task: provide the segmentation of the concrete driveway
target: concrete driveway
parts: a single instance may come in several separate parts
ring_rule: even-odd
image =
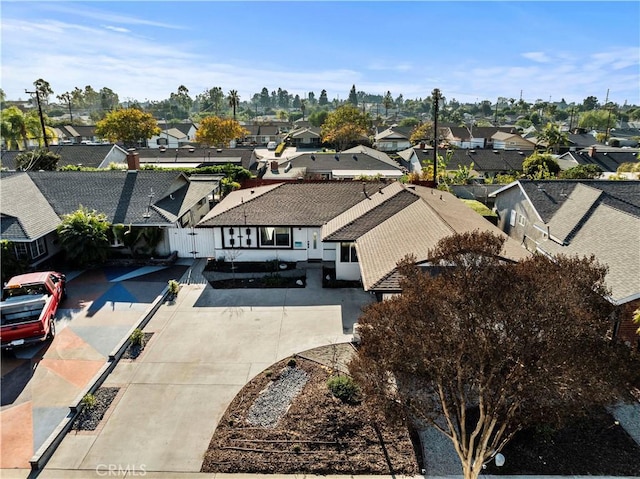
[[[124,338],[166,286],[168,279],[182,277],[192,260],[187,263],[164,267],[109,267],[67,274],[69,296],[62,304],[56,316],[57,337],[52,341],[2,354],[0,430],[0,465],[3,478],[11,468],[30,468],[29,460],[69,414],[69,407],[104,365],[110,352]]]
[[[40,477],[55,477],[64,471],[76,470],[90,476],[107,467],[139,471],[198,472],[210,440],[220,418],[233,398],[251,378],[277,361],[295,353],[323,345],[351,340],[351,329],[363,306],[374,298],[361,290],[351,289],[324,290],[321,286],[321,269],[308,269],[305,289],[213,290],[200,276],[199,283],[183,286],[176,303],[162,305],[144,330],[154,334],[142,354],[133,362],[120,361],[103,385],[121,388],[101,429],[95,432],[71,433],[66,435]]]

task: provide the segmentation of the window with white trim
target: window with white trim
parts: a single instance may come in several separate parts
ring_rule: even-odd
[[[517,215],[516,211],[512,210],[510,213],[510,219],[509,223],[511,227],[515,226],[516,223],[516,219]]]
[[[291,247],[291,232],[290,228],[282,227],[261,227],[259,237],[261,247],[271,247],[275,248],[280,247]]]
[[[46,254],[46,243],[44,238],[40,238],[30,243],[30,248],[31,258],[35,259]]]
[[[526,217],[524,215],[520,214],[518,220],[518,224],[521,226],[526,226]]]

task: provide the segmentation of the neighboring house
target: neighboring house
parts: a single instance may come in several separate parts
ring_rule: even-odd
[[[105,169],[110,167],[111,163],[122,166],[126,164],[126,160],[127,152],[120,146],[113,144],[85,145],[84,144],[73,144],[69,145],[53,145],[49,147],[50,151],[61,156],[57,166],[60,168],[67,166],[80,166]],[[12,151],[2,151],[0,159],[3,168],[10,170],[15,170],[15,157],[21,153],[20,151],[10,150]]]
[[[515,129],[511,127],[474,127],[470,129],[466,127],[446,127],[443,138],[448,144],[463,149],[481,149],[485,148],[492,149],[496,148],[505,149],[515,149],[519,148],[528,149],[533,149],[534,144],[520,137]],[[497,145],[493,144],[497,141]]]
[[[438,154],[444,157],[450,157],[447,167],[447,171],[454,171],[461,167],[470,168],[479,178],[492,178],[499,174],[505,174],[517,171],[522,171],[522,164],[525,159],[532,154],[532,150],[525,151],[515,150],[461,149],[447,150],[438,150]],[[433,148],[428,149],[418,146],[397,153],[402,158],[401,165],[411,172],[420,172],[423,168],[433,164]]]
[[[191,146],[183,146],[179,148],[168,148],[164,147],[154,148],[146,148],[136,149],[141,165],[151,165],[168,168],[185,167],[197,167],[223,165],[230,164],[243,167],[247,169],[253,168],[256,161],[253,152],[253,148],[229,148],[225,149],[217,148],[203,148]]]
[[[147,142],[148,147],[154,149],[163,147],[170,148],[178,148],[186,143],[190,141],[187,136],[187,135],[177,128],[169,128],[161,131],[160,135],[153,135]]]
[[[95,135],[95,126],[92,125],[88,126],[77,126],[67,125],[56,128],[56,132],[58,135],[58,144],[80,144],[84,142],[97,143],[101,142],[103,140]]]
[[[265,146],[272,141],[276,142],[277,144],[281,142],[284,135],[282,130],[287,129],[284,125],[277,125],[270,122],[269,124],[255,123],[248,123],[241,126],[250,132],[242,139],[242,143],[248,146]]]
[[[498,226],[515,240],[522,243],[529,251],[538,252],[552,256],[558,254],[588,256],[593,255],[603,264],[608,267],[607,284],[611,291],[611,302],[620,307],[620,319],[615,332],[622,339],[635,343],[640,338],[634,334],[637,327],[631,324],[629,313],[640,306],[640,181],[572,180],[519,180],[504,187],[492,194],[495,198],[495,209],[498,215]]]
[[[74,212],[81,206],[106,214],[109,222],[115,225],[155,227],[163,228],[165,235],[157,250],[158,255],[167,254],[172,250],[169,234],[170,230],[191,227],[210,211],[213,195],[219,192],[219,178],[209,177],[188,177],[184,174],[168,171],[139,171],[132,169],[127,171],[71,172],[19,172],[3,174],[1,180],[1,237],[13,242],[17,256],[28,260],[34,268],[60,251],[56,230],[64,215]]]
[[[518,133],[499,131],[492,135],[491,140],[493,149],[500,150],[534,150],[535,147],[535,143],[526,139],[522,138]]]
[[[320,128],[311,126],[306,126],[297,128],[289,132],[284,139],[290,142],[291,146],[298,148],[320,148],[322,142],[321,139],[321,133]]]
[[[363,177],[375,177],[397,179],[403,176],[406,171],[385,153],[365,146],[361,145],[338,153],[327,153],[319,152],[298,154],[282,159],[271,159],[263,160],[258,170],[260,176],[265,179],[281,179],[294,180],[303,177],[328,180],[337,179],[357,179]]]
[[[640,150],[634,149],[607,147],[603,145],[593,145],[588,148],[578,151],[570,151],[560,156],[557,160],[562,170],[565,170],[575,166],[592,164],[597,166],[605,173],[615,173],[620,165],[624,163],[637,163]]]
[[[374,141],[374,147],[381,151],[395,152],[406,149],[411,147],[410,137],[411,135],[411,128],[407,127],[399,127],[395,125],[378,132],[375,136]]]
[[[423,265],[429,260],[428,253],[443,238],[452,234],[478,230],[505,235],[451,194],[432,189],[393,182],[389,184],[372,182],[295,182],[277,184],[232,192],[213,209],[199,224],[199,228],[208,228],[215,239],[215,257],[232,258],[236,261],[265,261],[276,259],[283,261],[323,261],[336,268],[336,279],[361,280],[365,290],[375,293],[379,298],[400,292],[399,277],[396,270],[397,263],[407,255],[414,255],[419,265]],[[505,258],[516,261],[530,254],[513,240],[506,240]]]

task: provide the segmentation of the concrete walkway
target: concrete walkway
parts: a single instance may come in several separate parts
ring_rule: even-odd
[[[179,473],[197,473],[218,421],[233,398],[251,378],[274,363],[295,353],[328,344],[350,341],[352,325],[360,314],[361,306],[373,300],[372,296],[358,289],[322,290],[320,269],[308,269],[307,287],[299,289],[266,289],[216,290],[201,282],[197,271],[192,271],[194,282],[183,285],[176,302],[162,304],[144,330],[154,334],[142,354],[134,361],[120,361],[103,385],[122,388],[99,431],[67,434],[40,477],[90,477],[109,465],[140,472],[143,468],[151,478],[151,471],[165,473],[165,477],[175,477]]]

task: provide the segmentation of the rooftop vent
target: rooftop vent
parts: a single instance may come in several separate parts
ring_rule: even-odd
[[[339,155],[337,154],[333,157],[338,161],[339,161]]]
[[[357,161],[358,160],[357,155],[353,154],[355,155],[352,156],[353,160]]]
[[[285,172],[285,173],[291,170],[292,168],[292,164],[290,163],[288,163],[284,170]]]
[[[222,149],[219,148],[215,151],[218,153],[222,153]]]
[[[475,154],[476,152],[476,151],[472,149],[473,150],[469,150],[469,153]]]
[[[499,151],[497,150],[493,150],[494,155],[495,154],[499,154]]]
[[[310,158],[311,158],[312,161],[315,161],[316,158],[314,154],[312,154]]]
[[[166,152],[166,148],[164,145],[159,147],[159,151],[162,153],[165,153]]]
[[[195,152],[195,148],[194,147],[190,147],[189,150],[190,153],[194,153]]]

